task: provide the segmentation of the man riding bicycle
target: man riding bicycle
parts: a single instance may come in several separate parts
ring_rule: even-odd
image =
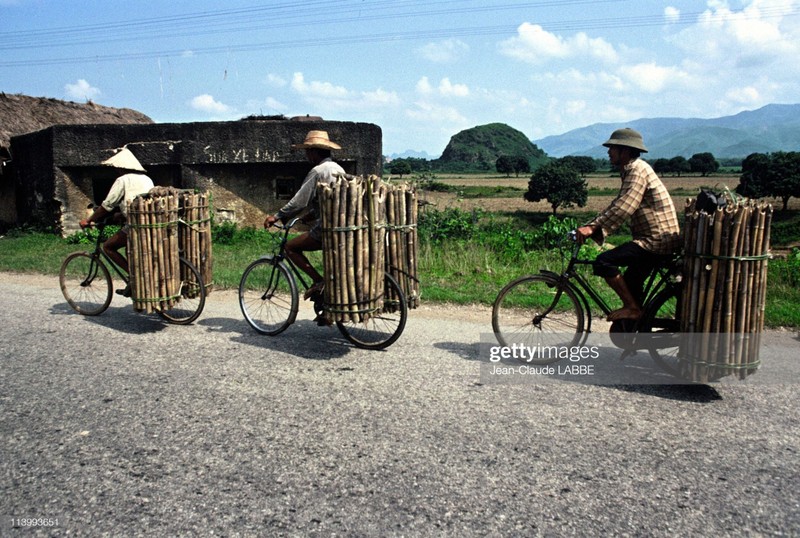
[[[620,170],[622,183],[618,195],[605,210],[587,224],[577,229],[577,240],[581,243],[591,236],[599,245],[628,218],[633,240],[599,254],[594,265],[594,274],[603,277],[624,303],[621,308],[611,312],[608,316],[609,321],[640,319],[642,314],[643,286],[647,277],[654,268],[667,262],[672,254],[680,247],[680,231],[676,211],[670,195],[661,180],[648,163],[640,158],[640,154],[647,152],[641,134],[630,128],[614,130],[609,140],[602,144],[607,148],[611,164]],[[627,266],[624,276],[620,272],[619,266]]]
[[[322,237],[316,192],[316,187],[319,182],[332,183],[337,177],[345,175],[344,169],[331,159],[331,150],[338,150],[342,147],[331,141],[326,131],[311,130],[302,143],[292,145],[292,149],[304,149],[308,160],[314,165],[295,196],[274,215],[267,216],[264,222],[264,227],[269,228],[279,220],[284,222],[308,209],[310,218],[314,218],[310,230],[288,241],[285,246],[287,257],[298,267],[312,278],[313,284],[303,296],[307,299],[323,291],[324,279],[309,261],[303,252],[322,250]]]
[[[145,170],[130,150],[124,148],[100,164],[115,168],[125,172],[116,179],[104,201],[96,207],[90,216],[80,221],[81,228],[85,228],[94,222],[102,219],[111,214],[118,207],[124,219],[127,220],[127,207],[129,202],[139,195],[149,192],[154,186],[153,181],[145,174]],[[127,247],[128,227],[126,223],[120,230],[105,241],[103,245],[103,249],[110,259],[128,274],[129,270],[127,259],[119,250]],[[117,290],[117,293],[126,297],[130,297],[130,285],[122,290]]]

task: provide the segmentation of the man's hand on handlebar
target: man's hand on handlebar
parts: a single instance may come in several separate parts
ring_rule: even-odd
[[[267,229],[273,226],[279,219],[274,215],[270,215],[265,218],[264,224],[264,228]]]
[[[594,229],[590,226],[581,226],[575,230],[575,239],[579,244],[583,244],[587,238],[591,237],[594,233]]]

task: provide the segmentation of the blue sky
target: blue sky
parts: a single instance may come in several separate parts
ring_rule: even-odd
[[[438,0],[340,0],[219,1],[0,0],[0,87],[1,91],[137,109],[159,122],[233,120],[253,114],[317,115],[330,120],[369,122],[382,127],[384,154],[415,150],[438,156],[455,132],[495,121],[509,124],[534,140],[598,122],[624,122],[643,117],[718,117],[775,103],[800,103],[800,0],[667,1],[619,0],[496,0],[492,2]]]

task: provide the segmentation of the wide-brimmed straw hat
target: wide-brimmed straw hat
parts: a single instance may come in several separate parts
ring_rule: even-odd
[[[649,150],[644,146],[642,135],[633,129],[629,128],[623,128],[614,131],[609,140],[602,144],[607,147],[614,145],[631,147],[645,153]]]
[[[103,165],[130,171],[143,172],[147,172],[129,149],[123,148],[116,153],[115,155],[101,163]]]
[[[308,132],[305,139],[302,143],[292,145],[292,149],[300,149],[317,148],[321,149],[338,150],[342,147],[331,141],[327,132],[319,130],[313,130]]]

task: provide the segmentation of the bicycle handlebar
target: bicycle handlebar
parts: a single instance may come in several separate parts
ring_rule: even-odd
[[[280,224],[277,222],[273,223],[272,226],[282,230],[286,230],[287,231],[294,227],[296,224],[300,219],[299,217],[296,217],[291,219],[288,223],[284,224]]]

